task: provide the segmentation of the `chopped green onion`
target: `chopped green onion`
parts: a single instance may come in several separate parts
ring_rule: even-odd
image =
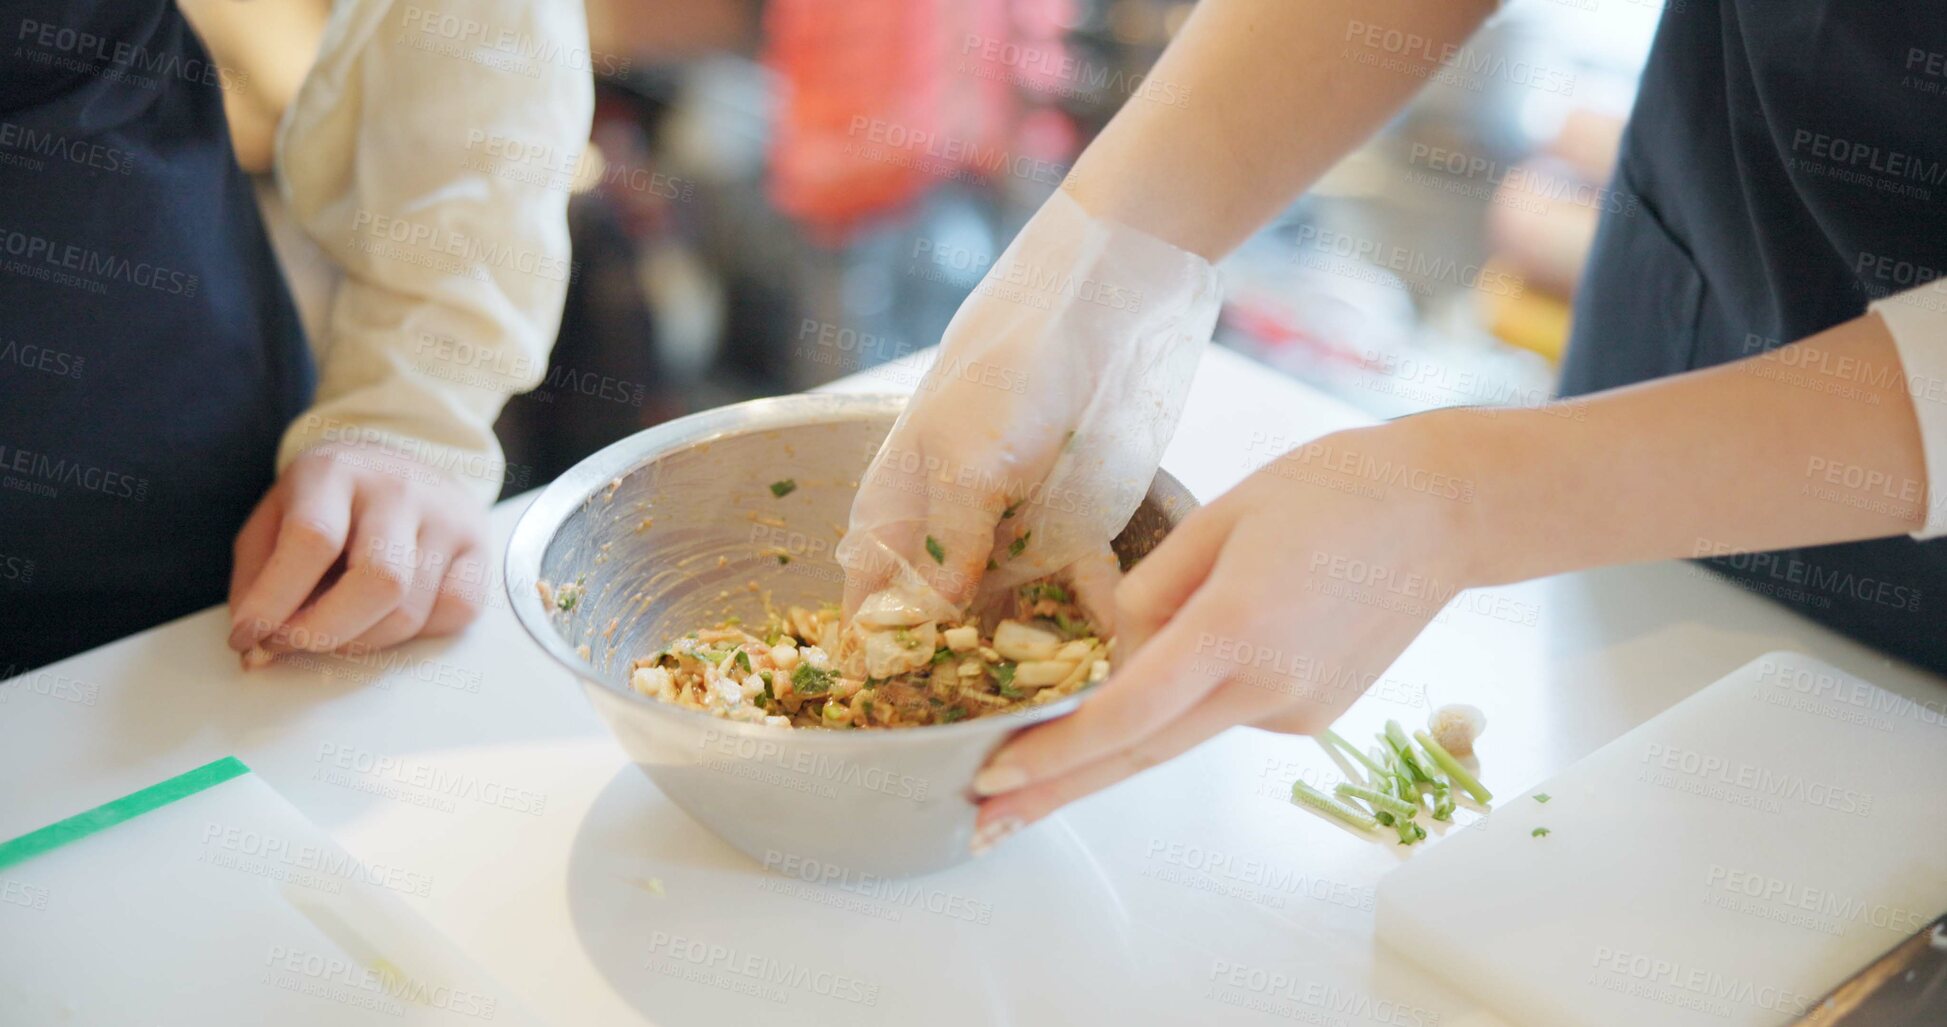
[[[1535,793],[1532,797],[1536,802],[1545,804],[1550,801],[1551,797],[1548,793]]]
[[[1016,558],[1026,549],[1032,534],[1032,530],[1024,533],[1009,544],[1008,551],[1011,558]]]
[[[968,716],[966,709],[959,706],[952,706],[941,711],[939,720],[943,723],[953,723]]]
[[[1050,582],[1043,582],[1029,587],[1025,590],[1030,601],[1038,601],[1044,599],[1049,599],[1061,603],[1069,602],[1071,598],[1068,592],[1058,584]]]
[[[1399,845],[1412,845],[1426,838],[1426,830],[1413,820],[1399,819],[1394,826],[1399,838]]]
[[[1379,826],[1377,821],[1333,799],[1299,779],[1292,784],[1292,797],[1293,801],[1334,819],[1347,826],[1362,832],[1372,832]]]
[[[1017,669],[1017,665],[1011,662],[1002,662],[994,665],[992,669],[996,681],[999,694],[1010,699],[1018,699],[1025,698],[1026,694],[1014,687],[1014,681]]]
[[[1548,836],[1551,832],[1547,827],[1535,827],[1531,833],[1531,837],[1538,838],[1542,838]]]
[[[791,561],[791,557],[787,554],[779,553],[776,557],[777,562],[781,565],[788,565]]]
[[[1418,807],[1377,791],[1346,783],[1339,783],[1335,789],[1335,794],[1341,798],[1354,798],[1364,801],[1374,808],[1392,813],[1397,817],[1411,819],[1418,811]]]
[[[1492,801],[1492,793],[1481,784],[1473,775],[1425,731],[1417,731],[1414,736],[1434,762],[1456,783],[1482,804]]]
[[[798,486],[794,479],[787,478],[771,483],[769,488],[774,497],[781,498],[796,490]]]
[[[1390,773],[1378,763],[1357,749],[1331,729],[1327,728],[1319,737],[1326,742],[1341,748],[1369,770],[1373,776],[1374,783]]]
[[[1001,519],[1011,519],[1026,500],[1018,500],[1006,506],[1001,515]]]
[[[818,695],[828,692],[833,681],[837,676],[835,671],[827,670],[819,670],[802,661],[793,672],[791,678],[795,691],[806,696]]]
[[[1432,817],[1438,821],[1450,821],[1456,808],[1452,795],[1450,784],[1444,780],[1437,780],[1431,785]]]
[[[743,649],[738,649],[736,653],[735,663],[747,672],[753,670],[747,654]]]
[[[936,564],[943,564],[945,553],[943,546],[933,536],[929,535],[925,539],[925,548],[928,554],[935,560]]]
[[[1409,774],[1415,782],[1425,781],[1429,782],[1434,779],[1420,763],[1415,754],[1410,741],[1397,721],[1387,720],[1383,740],[1396,752]]]

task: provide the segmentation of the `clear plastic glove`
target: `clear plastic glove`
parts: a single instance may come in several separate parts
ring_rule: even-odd
[[[1203,346],[1213,330],[1221,296],[1217,274],[1206,260],[1126,226],[1092,217],[1070,197],[1057,190],[1018,235],[949,323],[938,357],[863,478],[837,558],[847,571],[845,613],[864,629],[909,626],[950,616],[980,599],[1057,571],[1069,570],[1085,600],[1099,582],[1113,585],[1115,566],[1108,547],[1144,497],[1174,427]]]

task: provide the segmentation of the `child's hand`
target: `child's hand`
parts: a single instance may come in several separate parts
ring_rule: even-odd
[[[233,629],[228,641],[251,668],[283,652],[384,648],[416,637],[449,634],[477,617],[485,587],[487,516],[475,498],[437,471],[391,455],[348,445],[326,445],[305,452],[286,469],[249,518],[236,539],[230,595]]]

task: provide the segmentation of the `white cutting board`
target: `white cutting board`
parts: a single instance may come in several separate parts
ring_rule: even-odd
[[[1788,1024],[1831,988],[1947,907],[1947,690],[1895,695],[1800,654],[1780,652],[1761,657],[1582,760],[1529,794],[1498,797],[1492,813],[1389,874],[1377,889],[1378,938],[1517,1023],[1539,1027],[1729,1027]]]
[[[296,1027],[535,1027],[538,1021],[410,908],[404,897],[430,891],[430,879],[396,866],[358,863],[252,772],[243,774],[0,870],[0,1025],[91,1027],[179,1024]]]

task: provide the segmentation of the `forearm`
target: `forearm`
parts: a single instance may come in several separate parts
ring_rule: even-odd
[[[1434,57],[1461,44],[1493,8],[1487,0],[1429,4],[1421,0],[1203,0],[1150,73],[1150,81],[1170,84],[1171,104],[1139,96],[1130,100],[1080,157],[1065,186],[1090,213],[1136,227],[1214,261],[1230,251],[1393,115],[1438,66]],[[1367,27],[1375,31],[1381,44],[1370,45]],[[1387,38],[1412,42],[1388,45]]]
[[[1485,585],[1619,563],[1833,543],[1909,533],[1922,525],[1929,497],[1919,429],[1897,350],[1879,317],[1868,314],[1769,354],[1537,408],[1503,411],[1481,408],[1449,411],[1390,424],[1430,433],[1435,452],[1444,453],[1476,487],[1468,518],[1479,555],[1469,577]]]
[[[280,470],[322,442],[352,442],[375,446],[457,477],[484,503],[499,493],[506,473],[492,426],[508,396],[532,388],[545,375],[571,273],[566,175],[586,142],[593,101],[590,77],[561,61],[535,60],[527,71],[457,59],[430,43],[438,34],[421,9],[341,3],[315,69],[305,80],[280,133],[277,171],[282,195],[297,223],[342,272],[328,316],[315,405],[288,428],[280,450]],[[572,54],[587,48],[581,8],[573,4],[525,4],[515,0],[468,0],[462,13],[491,31],[536,41],[549,53]]]

